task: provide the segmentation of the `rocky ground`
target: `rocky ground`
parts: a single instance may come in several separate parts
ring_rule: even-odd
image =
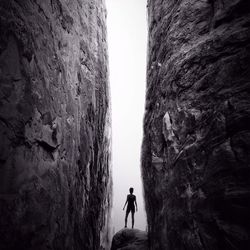
[[[143,231],[136,229],[128,229],[126,228],[121,230],[115,234],[112,241],[112,245],[111,250],[148,250],[148,242],[147,233]]]

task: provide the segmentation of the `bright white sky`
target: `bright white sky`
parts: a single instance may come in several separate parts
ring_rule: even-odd
[[[107,25],[108,31],[109,62],[110,74],[111,97],[112,113],[112,129],[113,135],[112,139],[113,155],[113,224],[115,233],[124,227],[124,223],[125,211],[122,210],[130,187],[134,187],[134,193],[137,197],[138,213],[135,213],[135,228],[146,230],[146,218],[143,199],[140,166],[140,160],[142,137],[142,124],[144,112],[145,91],[146,83],[146,56],[147,34],[146,5],[146,0],[106,0],[108,15]],[[131,227],[131,217],[129,214],[128,223],[128,227]]]

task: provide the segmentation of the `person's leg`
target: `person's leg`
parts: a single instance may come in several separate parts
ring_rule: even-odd
[[[134,228],[134,211],[131,211],[132,221],[132,228]]]
[[[125,229],[127,226],[127,220],[129,212],[128,208],[126,211],[125,220]]]

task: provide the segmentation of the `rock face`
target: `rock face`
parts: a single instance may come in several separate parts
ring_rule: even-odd
[[[110,148],[109,93],[108,82],[106,30],[106,12],[103,0],[83,0],[1,0],[0,7],[0,136],[0,243],[0,249],[37,249],[102,249],[107,248],[109,236],[108,226],[111,201]]]
[[[149,234],[151,249],[181,250],[202,249],[248,249],[250,245],[250,107],[250,2],[242,0],[225,1],[217,0],[198,1],[194,0],[167,0],[148,1],[149,33],[149,43],[147,77],[146,111],[144,121],[144,136],[142,152],[142,169]]]
[[[114,235],[112,242],[112,245],[111,250],[147,250],[148,248],[148,242],[147,233],[143,231],[136,229],[122,229]]]

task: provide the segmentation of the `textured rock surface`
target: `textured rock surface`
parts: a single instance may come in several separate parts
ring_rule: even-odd
[[[112,242],[112,245],[111,250],[147,250],[148,248],[147,233],[143,231],[136,229],[122,229],[114,235]]]
[[[149,28],[149,44],[147,78],[146,110],[144,124],[144,136],[142,156],[142,169],[151,249],[214,249],[248,249],[250,245],[250,101],[250,2],[242,0],[213,0],[201,1],[191,0],[169,1],[151,0],[148,4]]]
[[[88,1],[84,0],[0,0],[0,127],[1,139],[0,152],[0,249],[9,249],[102,249],[107,248],[109,211],[111,203],[110,155],[109,102],[106,37],[106,11],[103,1],[97,0]]]

